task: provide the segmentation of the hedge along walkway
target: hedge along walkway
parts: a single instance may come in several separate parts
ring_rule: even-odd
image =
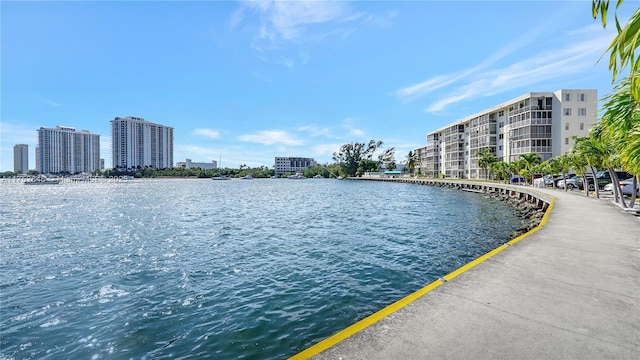
[[[536,232],[447,282],[436,282],[392,311],[381,310],[379,318],[374,314],[368,322],[354,325],[356,332],[345,339],[330,338],[293,358],[338,359],[624,359],[640,359],[640,219],[626,213],[613,204],[555,190],[537,189],[556,198],[545,225]]]

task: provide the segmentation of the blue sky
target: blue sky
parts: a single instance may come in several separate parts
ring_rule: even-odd
[[[294,1],[193,1],[189,2],[143,1],[59,2],[1,1],[1,36],[0,171],[13,170],[13,146],[18,143],[29,144],[30,168],[34,168],[38,127],[70,126],[101,135],[101,157],[111,166],[109,121],[115,117],[136,116],[174,128],[174,163],[188,158],[202,163],[221,159],[223,166],[273,166],[275,156],[312,157],[322,163],[331,162],[331,155],[344,143],[382,140],[385,147],[396,147],[396,159],[402,162],[409,150],[425,145],[427,132],[530,91],[553,91],[564,88],[597,88],[600,98],[612,89],[607,59],[597,62],[614,36],[615,26],[604,29],[591,16],[591,1]],[[627,1],[618,12],[625,23],[637,5]]]

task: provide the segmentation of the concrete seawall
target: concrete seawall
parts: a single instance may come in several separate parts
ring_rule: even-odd
[[[553,195],[537,191],[537,188],[519,185],[511,185],[499,183],[480,182],[463,180],[450,180],[417,178],[374,178],[376,177],[364,178],[348,178],[352,180],[381,181],[408,183],[420,185],[441,187],[473,192],[501,194],[514,198],[525,200],[530,203],[534,204],[545,212],[553,199]]]
[[[599,200],[555,190],[479,182],[400,178],[396,179],[362,179],[367,180],[403,182],[455,188],[475,192],[499,192],[535,203],[547,210],[540,226],[481,257],[391,305],[296,355],[294,359],[535,359],[640,359],[640,219],[626,213],[615,205]]]

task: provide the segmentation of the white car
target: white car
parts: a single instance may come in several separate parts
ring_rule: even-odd
[[[633,182],[633,178],[629,178],[620,182],[620,189],[622,194],[631,196],[632,194]],[[613,183],[610,183],[606,185],[605,184],[604,191],[613,191]],[[636,184],[636,193],[639,197],[640,195],[640,182],[639,180]]]

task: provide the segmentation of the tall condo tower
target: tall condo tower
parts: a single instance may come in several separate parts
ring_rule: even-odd
[[[28,173],[28,145],[24,144],[16,144],[14,147],[14,172],[24,174]]]
[[[147,166],[161,169],[173,167],[173,128],[153,123],[138,117],[127,116],[123,118],[116,117],[111,121],[112,151],[112,165],[114,169],[130,169]]]
[[[37,170],[41,173],[45,174],[49,173],[58,174],[64,173],[73,174],[84,172],[92,172],[99,169],[100,149],[100,136],[96,134],[92,134],[86,130],[76,131],[75,128],[64,126],[56,126],[56,128],[47,128],[41,127],[38,131],[38,145],[36,149],[36,160]]]

